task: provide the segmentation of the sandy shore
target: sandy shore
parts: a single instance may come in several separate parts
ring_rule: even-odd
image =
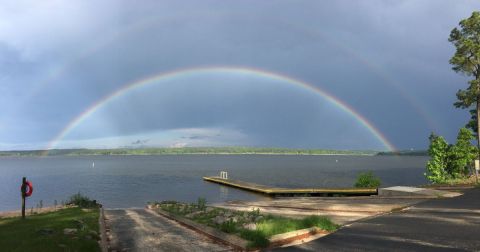
[[[37,208],[33,208],[33,214],[35,214],[51,212],[66,208],[68,208],[71,206],[48,206],[50,207]],[[0,218],[7,218],[21,216],[21,210],[19,209],[20,210],[6,211],[0,212]],[[30,209],[26,209],[25,213],[27,217],[28,216],[32,215],[31,208]]]

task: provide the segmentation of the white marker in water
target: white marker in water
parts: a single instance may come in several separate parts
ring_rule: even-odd
[[[336,162],[338,162],[338,159],[336,159]]]
[[[93,161],[92,163],[92,168],[94,168],[95,167],[95,163]]]

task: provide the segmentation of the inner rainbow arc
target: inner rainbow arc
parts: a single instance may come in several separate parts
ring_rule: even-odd
[[[198,67],[183,69],[157,74],[128,83],[120,88],[98,100],[69,122],[48,144],[45,155],[52,149],[66,136],[81,123],[100,108],[113,101],[129,93],[130,91],[149,86],[159,82],[201,73],[230,73],[251,75],[279,81],[300,87],[306,90],[317,94],[331,103],[341,110],[351,116],[361,125],[366,129],[377,139],[381,142],[384,147],[390,151],[395,151],[396,149],[392,143],[387,138],[377,127],[358,112],[352,107],[340,99],[320,88],[308,83],[282,74],[255,68],[224,66],[210,66],[206,67]]]

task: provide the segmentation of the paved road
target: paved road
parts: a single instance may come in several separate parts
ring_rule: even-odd
[[[463,196],[454,198],[429,200],[418,204],[403,211],[377,217],[351,224],[332,234],[306,244],[274,250],[275,251],[480,251],[480,188],[468,190]]]
[[[216,251],[231,251],[231,248],[221,244],[217,244],[206,237],[180,225],[178,223],[160,216],[145,209],[126,209],[124,210],[106,210],[105,213],[107,220],[107,224],[110,228],[111,240],[111,248],[117,251]]]

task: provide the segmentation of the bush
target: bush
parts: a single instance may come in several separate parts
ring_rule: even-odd
[[[197,207],[198,209],[203,211],[204,210],[206,209],[206,205],[207,201],[205,198],[201,197],[200,196],[197,200]]]
[[[96,207],[97,205],[96,200],[92,200],[86,196],[81,194],[82,193],[79,193],[72,195],[68,201],[67,200],[66,204],[72,204],[76,205],[80,207],[89,208]]]
[[[432,133],[429,138],[430,142],[428,151],[430,159],[427,163],[425,175],[432,183],[436,184],[449,183],[449,181],[461,181],[468,178],[473,167],[473,161],[478,156],[477,148],[470,143],[475,138],[474,137],[471,131],[465,128],[461,128],[458,134],[456,143],[450,146],[443,137]]]
[[[360,173],[357,178],[356,182],[354,186],[357,188],[376,188],[380,186],[381,184],[381,180],[377,177],[370,171],[368,172]]]

